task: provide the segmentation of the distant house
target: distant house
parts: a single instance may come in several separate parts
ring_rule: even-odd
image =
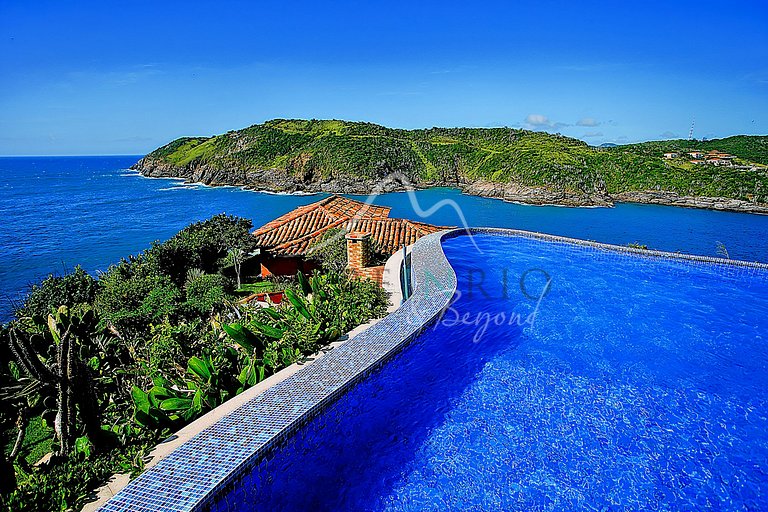
[[[679,153],[673,152],[669,152],[671,153],[664,153],[663,155],[664,159],[672,159],[677,158],[679,157]]]
[[[390,208],[372,205],[340,196],[334,195],[325,199],[296,209],[264,225],[253,232],[260,250],[261,276],[266,277],[272,275],[295,275],[298,270],[308,274],[318,266],[318,262],[313,258],[311,249],[327,231],[336,228],[346,231],[346,240],[349,269],[358,276],[368,277],[380,282],[383,274],[383,266],[369,266],[375,253],[388,257],[403,247],[413,243],[419,238],[446,228],[414,221],[389,217]]]
[[[722,166],[732,166],[733,164],[732,160],[735,159],[735,156],[715,150],[713,150],[708,152],[705,156],[707,163],[711,165]]]
[[[699,151],[687,152],[688,155],[693,158],[689,163],[698,164],[706,164],[720,166],[733,166],[733,161],[736,157],[732,155],[715,150],[711,150],[706,153]]]
[[[706,155],[707,158],[717,158],[730,160],[735,158],[735,156],[722,152],[715,150],[711,151],[709,151]]]

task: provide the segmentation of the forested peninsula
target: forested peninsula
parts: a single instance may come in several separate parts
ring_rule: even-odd
[[[438,186],[458,187],[467,193],[531,204],[553,204],[575,206],[609,206],[616,202],[636,202],[761,213],[768,213],[768,136],[738,136],[708,140],[670,140],[604,147],[591,146],[580,140],[556,134],[510,128],[437,128],[410,130],[388,128],[371,123],[334,120],[289,120],[277,119],[213,137],[182,137],[148,154],[133,167],[147,177],[175,177],[211,185],[232,185],[277,192],[365,193],[400,190],[410,185],[419,188]]]

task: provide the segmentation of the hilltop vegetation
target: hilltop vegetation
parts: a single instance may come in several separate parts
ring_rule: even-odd
[[[181,138],[147,155],[135,166],[147,176],[175,176],[210,184],[233,184],[271,190],[299,190],[339,192],[368,192],[383,178],[398,173],[414,185],[421,187],[437,185],[459,186],[471,192],[530,202],[568,202],[576,204],[609,203],[616,195],[638,192],[664,192],[682,196],[727,198],[753,204],[768,203],[768,173],[754,165],[768,165],[768,136],[738,136],[704,142],[677,140],[598,148],[569,137],[509,128],[437,128],[414,130],[393,129],[369,123],[328,120],[273,120],[262,124],[212,137]],[[662,153],[694,149],[722,151],[736,156],[734,168],[692,164],[686,159],[665,160]]]

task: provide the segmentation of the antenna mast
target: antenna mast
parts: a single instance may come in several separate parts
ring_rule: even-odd
[[[693,134],[695,123],[695,117],[694,117],[689,131],[688,140],[693,140]]]

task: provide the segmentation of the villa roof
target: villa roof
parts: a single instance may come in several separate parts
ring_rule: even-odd
[[[356,222],[353,229],[357,232],[370,233],[375,247],[382,253],[393,254],[404,245],[410,245],[423,236],[446,229],[446,227],[439,226],[398,218],[389,218],[385,219],[361,219]]]
[[[257,245],[276,256],[305,256],[311,245],[330,229],[335,228],[371,234],[371,238],[378,250],[391,254],[397,251],[403,244],[409,245],[422,236],[445,229],[441,227],[405,219],[389,218],[390,208],[373,205],[335,195],[322,200],[296,209],[266,224],[253,232]]]

